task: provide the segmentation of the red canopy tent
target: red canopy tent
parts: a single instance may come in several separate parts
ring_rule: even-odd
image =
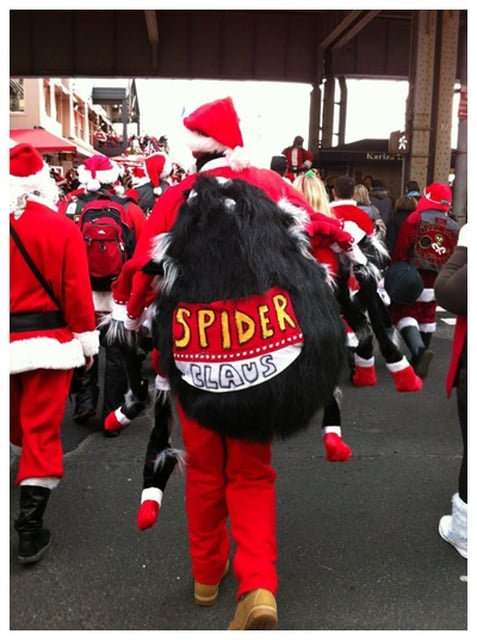
[[[23,143],[29,143],[41,153],[54,152],[66,152],[75,153],[77,149],[76,145],[65,139],[55,135],[42,128],[36,128],[32,129],[10,129],[10,138],[18,144]]]

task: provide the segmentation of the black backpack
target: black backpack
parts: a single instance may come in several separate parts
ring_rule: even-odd
[[[177,216],[164,257],[156,266],[158,271],[163,267],[164,280],[153,307],[153,340],[160,353],[160,368],[170,381],[171,389],[186,413],[206,427],[230,437],[258,441],[287,437],[306,427],[319,409],[328,404],[338,383],[345,356],[345,333],[332,290],[327,281],[325,269],[307,252],[308,242],[292,213],[282,209],[260,189],[238,179],[222,181],[212,177],[199,176]]]

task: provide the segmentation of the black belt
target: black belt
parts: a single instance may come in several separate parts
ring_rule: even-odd
[[[62,311],[51,311],[49,312],[32,312],[16,313],[10,314],[10,332],[20,332],[37,331],[61,328],[66,328],[67,325]]]

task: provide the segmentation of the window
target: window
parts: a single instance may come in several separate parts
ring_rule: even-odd
[[[24,83],[23,78],[10,78],[10,112],[25,112],[24,95]]]

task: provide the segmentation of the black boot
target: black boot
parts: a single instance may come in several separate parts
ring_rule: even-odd
[[[410,363],[416,373],[419,377],[423,378],[427,375],[430,363],[434,355],[432,351],[427,349],[426,345],[419,330],[416,326],[408,326],[402,328],[400,331],[401,336],[411,352],[411,359]]]
[[[18,559],[21,564],[28,564],[37,562],[43,555],[47,549],[50,543],[50,534],[49,530],[43,527],[43,515],[46,508],[50,493],[50,489],[38,486],[30,485],[23,485],[20,491],[20,513],[14,524],[14,526],[19,535],[19,548]]]
[[[93,365],[87,372],[83,367],[76,372],[75,407],[75,411],[73,417],[74,421],[80,424],[86,423],[89,419],[95,415],[99,394],[98,378],[99,364],[98,356],[96,354]]]
[[[431,332],[422,332],[421,330],[420,334],[426,348],[426,349],[430,349],[429,348],[433,333]]]

